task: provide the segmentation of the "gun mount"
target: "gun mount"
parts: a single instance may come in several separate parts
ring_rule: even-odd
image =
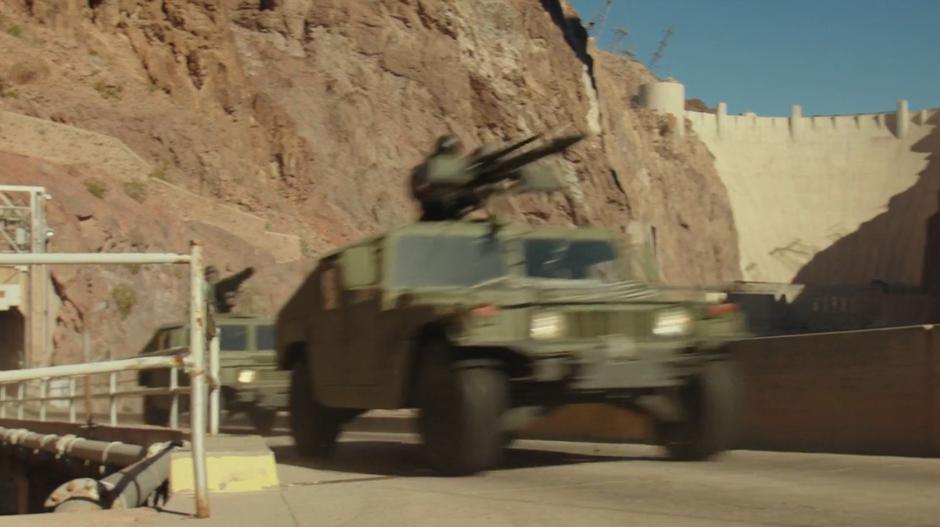
[[[582,134],[558,137],[530,150],[518,152],[543,137],[539,134],[499,148],[484,145],[468,156],[460,156],[452,149],[446,151],[436,150],[423,164],[416,168],[412,175],[412,189],[414,197],[422,204],[422,221],[444,221],[460,219],[483,206],[488,198],[498,193],[553,192],[563,188],[555,173],[548,167],[533,164],[548,156],[562,152],[586,137]],[[442,136],[438,144],[447,143]]]

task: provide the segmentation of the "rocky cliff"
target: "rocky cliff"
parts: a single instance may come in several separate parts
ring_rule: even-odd
[[[706,148],[693,137],[674,138],[672,119],[635,108],[632,102],[640,84],[653,78],[643,65],[593,49],[575,13],[561,0],[85,0],[8,0],[0,4],[0,110],[37,118],[44,139],[31,148],[13,138],[0,146],[3,181],[45,184],[56,198],[49,205],[55,236],[52,250],[185,250],[189,237],[205,241],[210,262],[231,271],[253,264],[261,271],[248,285],[244,309],[273,313],[318,253],[355,238],[415,219],[416,211],[406,192],[406,177],[441,133],[453,132],[471,147],[483,141],[505,141],[535,132],[587,131],[593,135],[557,161],[570,185],[565,195],[528,197],[501,204],[519,219],[533,223],[598,224],[622,233],[634,219],[655,225],[663,270],[670,283],[713,283],[738,277],[737,241],[728,199]],[[75,335],[87,329],[96,335],[97,349],[125,355],[141,345],[153,324],[179,318],[185,284],[171,269],[147,268],[54,269],[55,287],[61,301],[56,355],[42,360],[62,363],[75,354]],[[120,164],[105,142],[64,145],[59,133],[77,128],[120,139],[142,163]],[[116,300],[116,288],[136,292],[130,308]]]

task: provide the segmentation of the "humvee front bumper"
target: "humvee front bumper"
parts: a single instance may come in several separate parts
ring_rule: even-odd
[[[239,386],[235,387],[231,387],[233,400],[240,404],[257,406],[262,408],[283,409],[288,407],[288,394],[286,387],[280,386],[275,387],[255,386]]]
[[[269,368],[260,368],[248,366],[227,366],[220,371],[220,377],[227,402],[240,405],[279,409],[288,407],[289,378],[285,372]],[[245,371],[252,371],[252,375],[239,379]]]
[[[531,379],[540,382],[565,381],[569,390],[577,391],[622,390],[676,386],[682,384],[687,377],[696,373],[705,362],[724,357],[727,353],[720,342],[702,342],[671,340],[641,341],[613,336],[599,339],[549,342],[531,341],[511,346],[532,359]]]

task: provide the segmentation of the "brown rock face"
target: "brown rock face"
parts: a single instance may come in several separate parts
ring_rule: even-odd
[[[0,88],[0,108],[116,136],[156,168],[150,176],[170,180],[213,202],[225,202],[264,218],[272,230],[300,235],[308,258],[350,240],[414,220],[417,212],[406,191],[406,178],[440,134],[451,131],[471,147],[483,141],[505,141],[536,132],[588,131],[594,134],[555,162],[572,184],[565,196],[532,196],[501,204],[525,222],[594,223],[621,233],[634,220],[655,224],[665,278],[679,284],[710,283],[738,278],[736,233],[726,195],[706,148],[692,137],[676,139],[670,118],[632,108],[638,85],[653,78],[642,65],[592,49],[574,12],[558,0],[482,0],[471,2],[432,0],[10,0],[0,6],[3,27],[17,26],[20,31],[0,33]],[[170,203],[134,202],[117,190],[100,199],[88,196],[81,178],[97,176],[93,167],[56,167],[82,176],[49,175],[33,169],[31,183],[47,185],[53,194],[72,195],[53,216],[58,250],[186,250],[186,239],[198,236],[207,242],[210,263],[236,269],[252,263],[264,269],[251,283],[252,309],[273,313],[310,262],[277,266],[246,239],[196,222],[182,222]],[[128,323],[110,307],[92,331],[121,354],[141,346],[152,324],[180,318],[179,301],[166,298],[172,271],[153,269],[151,279],[138,279],[137,323]],[[71,305],[62,309],[62,324],[75,326],[119,284],[136,278],[99,270],[56,271],[57,290]],[[13,166],[35,166],[41,153],[30,159],[6,159]],[[58,341],[67,348],[72,334],[61,328]]]

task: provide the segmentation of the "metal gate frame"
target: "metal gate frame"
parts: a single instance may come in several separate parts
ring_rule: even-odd
[[[190,271],[190,338],[188,355],[125,359],[101,362],[7,371],[0,371],[0,385],[30,380],[142,369],[178,367],[181,361],[190,378],[190,435],[195,488],[196,518],[209,518],[209,508],[205,442],[207,423],[207,380],[212,374],[206,363],[206,322],[207,316],[204,283],[204,264],[201,244],[195,241],[191,243],[190,254],[156,253],[24,253],[15,254],[0,253],[0,264],[13,266],[143,264],[188,264]],[[218,395],[213,393],[212,401],[216,403],[211,412],[216,414],[212,420],[214,432],[218,425]]]
[[[17,185],[0,185],[0,211],[9,211],[13,209],[29,209],[27,225],[23,225],[28,233],[28,242],[22,245],[18,243],[5,232],[0,232],[0,252],[27,253],[46,253],[47,241],[52,232],[48,227],[46,219],[45,202],[53,197],[41,186]],[[33,361],[48,355],[52,348],[49,298],[48,269],[42,265],[33,265],[29,267],[27,294],[25,295],[28,312],[23,311],[24,318],[28,320],[25,334],[26,342],[23,357],[23,367],[31,367]],[[25,204],[19,205],[9,200],[6,195],[27,195]]]

